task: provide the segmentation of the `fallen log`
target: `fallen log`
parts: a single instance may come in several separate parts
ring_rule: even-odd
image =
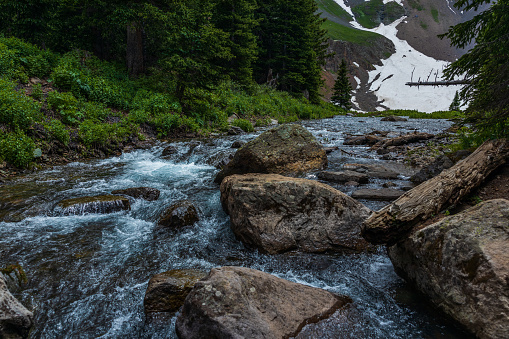
[[[449,169],[409,191],[391,204],[374,213],[364,222],[361,233],[365,239],[374,244],[382,244],[393,245],[407,236],[418,223],[427,219],[438,213],[446,206],[454,204],[484,181],[487,176],[500,165],[504,164],[509,153],[509,144],[507,140],[501,138],[500,140],[488,141],[483,144],[472,154]]]
[[[403,145],[414,142],[431,139],[431,138],[436,137],[432,134],[424,133],[413,133],[397,137],[386,140],[379,141],[374,145],[372,147],[373,151],[382,148],[386,148],[390,146],[398,146]]]

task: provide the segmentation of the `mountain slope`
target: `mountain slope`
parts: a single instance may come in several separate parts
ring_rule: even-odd
[[[356,88],[354,102],[357,109],[364,110],[405,109],[415,109],[428,112],[447,109],[459,87],[422,87],[418,88],[405,86],[405,82],[410,81],[413,73],[413,80],[440,79],[444,67],[465,52],[451,47],[449,41],[439,39],[437,35],[446,32],[448,27],[472,18],[473,12],[465,13],[455,10],[450,0],[399,0],[395,1],[379,0],[317,0],[322,16],[331,21],[323,26],[334,41],[330,43],[329,50],[336,52],[336,56],[327,61],[326,68],[328,72],[335,72],[342,57],[347,60],[352,78],[352,86]],[[366,37],[365,33],[378,34]],[[366,55],[373,56],[366,60]],[[340,30],[336,26],[344,26]]]

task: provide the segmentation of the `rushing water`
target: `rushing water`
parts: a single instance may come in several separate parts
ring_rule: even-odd
[[[235,151],[229,147],[235,139],[250,140],[257,134],[238,137],[225,137],[206,140],[174,143],[179,152],[167,158],[160,157],[165,143],[148,150],[139,150],[114,158],[70,164],[26,176],[0,187],[0,218],[10,222],[0,222],[0,265],[19,262],[28,274],[28,284],[18,288],[11,282],[12,293],[35,313],[35,326],[30,336],[34,338],[175,338],[175,316],[166,322],[146,320],[143,311],[143,300],[148,281],[154,274],[176,268],[194,268],[207,269],[226,265],[245,266],[271,273],[286,279],[318,287],[349,296],[354,300],[353,310],[346,315],[338,313],[326,321],[305,328],[302,338],[465,338],[466,334],[456,329],[398,277],[383,249],[374,254],[342,255],[323,255],[294,253],[267,255],[245,248],[229,230],[229,218],[221,209],[218,186],[212,182],[218,170],[209,164],[213,159]],[[92,214],[73,216],[59,216],[52,213],[56,204],[63,199],[109,193],[113,190],[141,186],[153,187],[162,191],[158,201],[132,200],[132,210],[109,214]],[[396,125],[376,118],[337,118],[307,122],[303,124],[326,146],[341,146],[345,134],[365,133],[375,130],[392,130]],[[190,199],[199,207],[201,220],[193,226],[176,232],[158,228],[155,223],[160,213],[171,203],[182,199]],[[329,155],[330,168],[337,169],[348,162],[365,163],[381,162],[379,157],[362,146],[344,147],[349,154],[337,150]],[[437,133],[450,125],[447,121],[413,120],[396,123],[397,134],[415,130]],[[379,187],[383,180],[370,182],[371,187]],[[367,203],[370,208],[380,208],[380,203]],[[348,193],[351,188],[335,186]]]

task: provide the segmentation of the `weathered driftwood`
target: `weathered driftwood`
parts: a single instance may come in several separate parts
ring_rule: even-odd
[[[502,139],[493,141],[487,141],[468,157],[442,173],[407,192],[391,204],[374,213],[363,223],[362,234],[365,239],[374,244],[382,244],[393,245],[409,233],[416,224],[429,218],[440,211],[448,204],[454,204],[476,187],[494,170],[506,161],[509,151],[509,144],[507,140]]]
[[[372,146],[372,149],[375,150],[392,146],[398,146],[403,145],[414,142],[431,139],[431,138],[436,137],[432,134],[424,133],[412,133],[397,137],[377,142],[376,144]]]

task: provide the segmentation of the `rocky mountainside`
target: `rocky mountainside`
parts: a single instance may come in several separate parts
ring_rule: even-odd
[[[329,98],[339,64],[343,58],[348,62],[351,78],[351,82],[355,91],[353,102],[356,109],[367,111],[391,109],[415,109],[428,112],[447,109],[459,87],[435,88],[431,87],[419,88],[405,86],[406,82],[412,80],[440,79],[445,66],[456,59],[468,50],[460,50],[450,46],[448,39],[440,39],[437,35],[445,33],[449,27],[472,18],[475,13],[459,11],[453,7],[453,0],[371,0],[367,1],[357,0],[316,0],[321,12],[321,16],[328,19],[325,25],[329,35],[329,52],[334,52],[334,56],[327,60],[324,75],[325,83],[324,96]]]

